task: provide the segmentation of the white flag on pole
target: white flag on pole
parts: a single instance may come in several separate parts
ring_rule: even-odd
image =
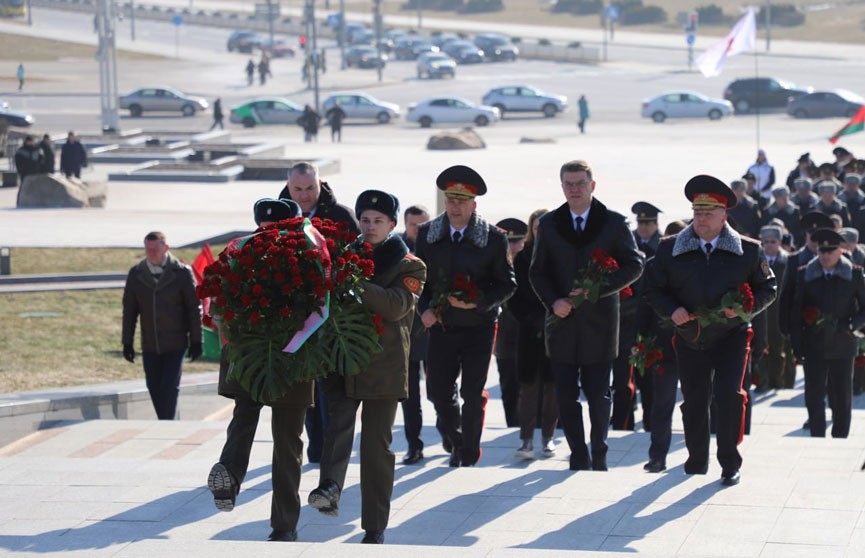
[[[705,77],[713,77],[719,75],[725,63],[727,57],[754,50],[756,45],[756,23],[754,9],[749,8],[747,13],[737,22],[731,31],[725,38],[711,46],[701,55],[696,59],[696,65]]]

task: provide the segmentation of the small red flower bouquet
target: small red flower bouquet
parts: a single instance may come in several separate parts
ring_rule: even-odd
[[[452,277],[442,270],[438,284],[434,292],[431,302],[431,307],[434,308],[436,314],[439,318],[449,305],[448,298],[452,296],[458,300],[465,303],[477,303],[482,294],[476,282],[472,279],[470,275],[459,272],[454,273]]]
[[[722,298],[718,306],[714,307],[698,309],[694,317],[702,328],[715,323],[725,323],[727,318],[724,312],[724,308],[731,308],[742,321],[746,323],[750,322],[750,314],[753,310],[755,302],[751,287],[747,283],[743,283],[734,291],[727,292]]]
[[[825,330],[834,331],[837,325],[837,321],[834,317],[823,314],[817,306],[806,306],[802,312],[802,319],[805,325],[815,332],[820,332]]]
[[[629,286],[619,291],[619,297],[620,301],[623,301],[633,297],[633,289]]]
[[[350,375],[357,374],[366,368],[373,353],[379,350],[380,321],[359,299],[360,280],[373,276],[374,268],[369,245],[356,243],[356,235],[346,225],[318,219],[292,218],[261,228],[254,234],[228,246],[215,262],[205,269],[203,281],[197,288],[199,298],[211,297],[211,313],[221,324],[228,346],[232,366],[229,376],[237,379],[256,401],[277,400],[295,382],[317,379],[333,372]]]
[[[640,376],[644,376],[646,371],[661,362],[663,358],[663,353],[657,345],[654,337],[645,337],[638,333],[636,341],[637,343],[631,350],[631,355],[629,358],[630,365],[636,369]]]
[[[586,292],[581,296],[571,297],[572,306],[576,309],[585,301],[593,304],[597,302],[600,296],[600,292],[606,281],[606,276],[618,270],[619,266],[616,260],[610,256],[601,247],[596,247],[592,253],[591,258],[587,267],[584,271],[574,282],[572,290],[582,289]]]

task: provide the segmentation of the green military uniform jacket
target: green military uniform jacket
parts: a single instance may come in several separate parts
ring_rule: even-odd
[[[422,291],[426,277],[426,266],[421,260],[409,253],[408,248],[398,235],[392,235],[374,250],[375,275],[363,284],[362,301],[374,312],[382,317],[384,329],[380,342],[383,350],[374,354],[368,368],[357,375],[344,378],[346,396],[353,399],[393,399],[402,400],[408,397],[407,376],[411,331],[416,303]]]

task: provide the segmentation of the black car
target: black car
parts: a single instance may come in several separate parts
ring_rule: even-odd
[[[470,41],[462,40],[448,42],[443,48],[443,51],[450,56],[459,64],[467,64],[480,63],[484,61],[484,55],[483,51]]]
[[[732,103],[736,112],[745,114],[755,108],[785,108],[790,100],[803,96],[813,91],[812,87],[802,88],[783,80],[772,78],[745,78],[735,80],[728,85],[724,92],[723,97]]]
[[[491,61],[516,61],[520,51],[503,35],[492,33],[487,34],[480,34],[475,36],[474,43],[483,51],[485,59]]]
[[[230,52],[236,51],[242,53],[252,53],[253,49],[261,46],[263,40],[257,33],[249,31],[234,31],[229,38],[227,42],[227,50]]]
[[[393,48],[393,52],[397,60],[415,60],[422,54],[429,52],[439,52],[439,48],[429,41],[415,37],[406,37],[397,40]]]
[[[378,49],[368,46],[358,46],[350,48],[346,53],[346,67],[370,68],[385,67],[387,59],[387,55],[379,53]]]

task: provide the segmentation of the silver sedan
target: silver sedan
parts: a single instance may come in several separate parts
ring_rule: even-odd
[[[688,91],[679,91],[675,92],[668,92],[646,100],[642,101],[641,117],[650,118],[657,123],[663,122],[668,118],[708,118],[715,121],[725,116],[733,115],[733,107],[730,101],[722,99],[711,99],[699,93]]]
[[[119,104],[121,109],[129,110],[131,116],[136,117],[141,116],[145,111],[170,112],[180,112],[185,116],[193,116],[196,112],[206,110],[209,106],[207,101],[203,98],[187,96],[179,91],[171,88],[154,88],[142,88],[119,98]]]
[[[406,120],[410,122],[417,122],[423,127],[429,127],[436,123],[458,123],[469,124],[473,123],[479,126],[485,126],[500,119],[500,113],[497,108],[484,105],[477,105],[465,99],[454,97],[438,97],[425,100],[418,103],[409,105]]]

